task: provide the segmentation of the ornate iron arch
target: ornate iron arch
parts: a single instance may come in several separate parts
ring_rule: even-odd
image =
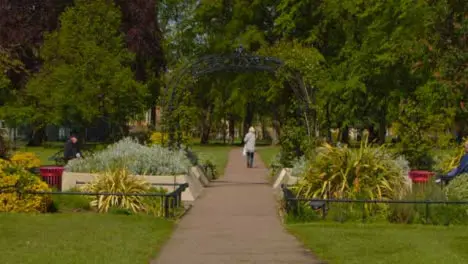
[[[249,54],[244,52],[241,45],[234,53],[225,55],[215,54],[203,56],[181,68],[173,78],[171,78],[165,88],[165,92],[169,96],[167,104],[167,110],[170,114],[175,110],[176,90],[182,80],[188,76],[190,76],[195,79],[217,72],[236,72],[240,73],[247,72],[264,72],[275,73],[280,67],[284,66],[284,62],[278,58],[274,57],[255,55]],[[169,138],[169,146],[180,148],[180,144],[181,140],[180,135],[177,141],[175,139],[175,133],[179,124],[176,122],[168,126]],[[309,103],[304,100],[304,95],[300,90],[301,85],[297,85],[293,90],[296,95],[304,104],[304,110],[307,111]],[[301,76],[296,74],[294,78],[295,83],[303,79]],[[304,115],[307,123],[307,115]],[[310,136],[310,131],[308,128],[308,132]]]

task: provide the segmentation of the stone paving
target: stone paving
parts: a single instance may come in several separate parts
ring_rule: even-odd
[[[150,264],[240,264],[244,263],[255,264],[312,264],[321,263],[297,241],[294,237],[284,230],[277,213],[276,203],[271,186],[266,179],[267,170],[256,154],[254,168],[247,170],[245,160],[238,148],[229,153],[229,161],[223,178],[213,182],[204,191],[201,197],[195,202],[194,206],[181,221],[169,241],[163,248],[157,259]]]

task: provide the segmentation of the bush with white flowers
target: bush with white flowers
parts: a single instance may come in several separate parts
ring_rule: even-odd
[[[129,138],[125,138],[118,142],[95,154],[84,159],[74,159],[67,164],[66,170],[72,172],[93,173],[102,172],[114,169],[123,168],[127,169],[132,175],[169,175],[182,174],[186,173],[191,164],[189,160],[183,151],[173,151],[157,145],[151,146],[144,146]]]

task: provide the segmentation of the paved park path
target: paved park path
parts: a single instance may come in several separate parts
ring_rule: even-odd
[[[189,212],[181,221],[169,241],[163,248],[158,258],[150,264],[289,264],[309,264],[320,263],[291,235],[284,230],[277,214],[276,204],[271,185],[266,181],[267,170],[256,154],[254,168],[246,169],[246,163],[240,149],[235,149],[229,153],[229,161],[223,178],[212,183],[195,203],[193,208]]]

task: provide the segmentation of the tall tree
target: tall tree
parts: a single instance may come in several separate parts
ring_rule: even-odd
[[[28,123],[33,124],[35,138],[30,144],[40,144],[42,140],[40,133],[48,123],[60,124],[65,122],[74,125],[88,125],[98,118],[105,117],[109,123],[124,127],[129,119],[144,112],[148,93],[147,87],[135,81],[130,66],[135,56],[126,49],[123,36],[120,32],[121,18],[120,12],[115,5],[104,0],[77,0],[74,7],[70,8],[61,15],[61,28],[46,36],[45,44],[41,50],[41,57],[44,61],[44,66],[41,70],[28,84],[25,90],[21,93],[15,102],[8,105],[5,109],[13,109],[17,112],[22,113]]]
[[[152,124],[156,124],[156,100],[159,94],[161,84],[158,80],[160,76],[161,71],[164,70],[166,65],[163,50],[163,37],[159,26],[158,15],[159,1],[155,0],[115,0],[122,10],[123,16],[122,29],[125,34],[125,37],[128,48],[136,55],[132,68],[134,70],[137,80],[148,84],[151,96],[149,97],[152,110],[151,115]]]

